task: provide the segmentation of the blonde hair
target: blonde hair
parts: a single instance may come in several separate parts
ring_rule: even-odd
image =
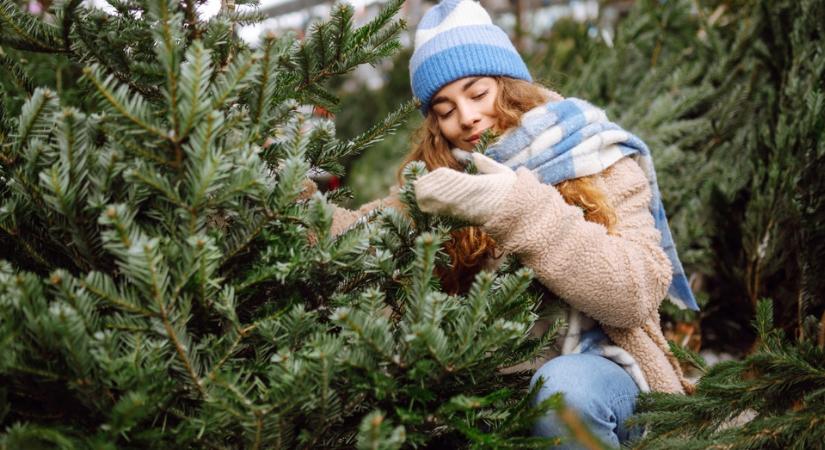
[[[453,262],[449,269],[439,268],[438,273],[445,291],[452,294],[466,292],[488,256],[497,257],[495,241],[478,227],[469,227],[451,232],[452,239],[444,244],[444,249]],[[500,133],[518,125],[522,114],[533,108],[551,100],[552,93],[541,85],[506,77],[494,77],[499,88],[494,105],[497,116],[494,132]],[[595,175],[563,181],[555,186],[567,203],[582,208],[586,220],[601,224],[607,228],[609,234],[613,234],[616,221],[615,211],[603,192],[595,183]],[[419,160],[424,162],[430,171],[443,166],[463,171],[463,167],[452,154],[449,143],[440,131],[435,114],[428,114],[424,122],[415,135],[413,147],[398,172],[399,183],[403,167],[412,161]]]

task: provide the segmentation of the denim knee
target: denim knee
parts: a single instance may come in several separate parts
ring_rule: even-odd
[[[578,413],[596,435],[606,443],[615,446],[629,438],[632,433],[622,424],[633,412],[638,389],[630,376],[617,364],[600,356],[589,354],[575,354],[557,357],[544,364],[534,375],[531,381],[531,388],[538,382],[539,378],[543,379],[542,387],[532,400],[534,405],[557,393],[563,393],[565,405]],[[566,427],[557,420],[555,414],[551,412],[536,422],[533,434],[541,436],[562,436],[566,434]],[[566,448],[576,448],[574,445]]]
[[[593,374],[593,369],[590,358],[602,358],[598,356],[578,354],[574,355],[564,355],[552,359],[539,368],[533,376],[530,383],[531,390],[541,377],[543,381],[542,387],[534,399],[534,405],[556,393],[563,393],[566,406],[579,410],[586,408],[597,391],[589,381]]]

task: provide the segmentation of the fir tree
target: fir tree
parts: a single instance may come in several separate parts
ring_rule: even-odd
[[[821,449],[825,438],[825,427],[822,422],[825,412],[825,348],[816,342],[817,319],[811,315],[804,325],[811,333],[796,342],[785,339],[782,332],[773,328],[773,310],[771,301],[763,300],[758,303],[755,324],[761,341],[758,349],[743,360],[723,362],[709,369],[699,382],[696,393],[691,396],[651,394],[642,397],[639,407],[641,411],[633,418],[636,423],[650,426],[653,431],[633,447],[640,449],[701,449],[714,448],[737,449]],[[702,365],[701,359],[693,355],[692,359]]]
[[[337,5],[328,21],[315,24],[304,40],[268,34],[257,48],[250,48],[235,36],[235,27],[260,18],[228,1],[218,15],[204,22],[197,14],[198,1],[154,0],[109,1],[115,13],[106,13],[72,0],[53,4],[45,18],[30,17],[9,0],[0,0],[4,98],[0,140],[0,448],[398,448],[403,445],[521,448],[547,445],[547,441],[527,436],[532,420],[548,408],[563,408],[557,397],[536,409],[527,407],[526,373],[504,374],[499,369],[533,357],[554,338],[555,328],[538,341],[527,338],[537,300],[530,272],[511,263],[498,274],[481,273],[464,297],[441,293],[433,268],[446,262],[439,245],[457,224],[419,213],[409,183],[424,172],[421,164],[410,165],[402,194],[410,215],[387,209],[370,214],[339,236],[329,234],[333,207],[323,195],[307,193],[305,179],[311,166],[340,174],[342,158],[358,153],[393,130],[415,106],[409,102],[352,140],[337,140],[332,122],[312,116],[306,106],[334,108],[337,101],[324,84],[362,64],[375,62],[395,51],[403,22],[392,19],[402,2],[393,0],[368,24],[354,28],[352,6]],[[30,70],[25,58],[33,52],[68,63],[67,73],[83,74],[70,93]]]

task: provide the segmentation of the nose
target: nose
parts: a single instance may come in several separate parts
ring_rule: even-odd
[[[480,111],[472,105],[465,103],[457,105],[457,108],[459,113],[459,117],[460,123],[462,127],[468,129],[472,129],[476,123],[480,121],[481,117]]]

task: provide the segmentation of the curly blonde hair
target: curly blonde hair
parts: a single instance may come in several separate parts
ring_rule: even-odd
[[[445,291],[453,294],[467,292],[475,276],[482,268],[487,257],[498,257],[495,241],[478,227],[467,227],[452,232],[451,240],[444,244],[444,249],[451,259],[451,268],[438,268],[438,273]],[[550,101],[553,94],[541,85],[506,77],[494,77],[499,88],[494,107],[497,114],[497,121],[493,131],[500,133],[518,125],[522,114],[537,106]],[[582,208],[586,220],[601,224],[607,228],[609,234],[613,234],[616,221],[615,211],[603,192],[595,183],[595,175],[563,181],[555,186],[567,203]],[[440,131],[435,114],[428,114],[424,122],[415,135],[413,147],[397,172],[400,183],[402,168],[412,161],[419,160],[424,162],[430,171],[443,166],[462,171],[463,167],[450,152],[450,144]]]

